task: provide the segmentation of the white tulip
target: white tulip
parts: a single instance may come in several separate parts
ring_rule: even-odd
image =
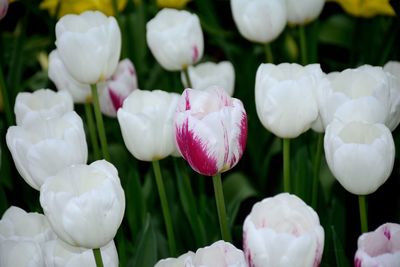
[[[231,0],[230,2],[234,21],[241,35],[250,41],[262,43],[268,43],[276,39],[285,28],[287,20],[286,2],[282,0]]]
[[[48,74],[49,78],[56,86],[59,91],[68,91],[71,95],[75,103],[86,103],[91,97],[91,91],[90,86],[91,85],[79,82],[73,78],[66,68],[58,53],[57,48],[50,53],[49,58],[49,65]]]
[[[153,55],[162,67],[168,70],[173,71],[181,70],[188,66],[198,62],[203,55],[204,45],[203,35],[198,16],[187,11],[165,8],[158,12],[156,16],[146,24],[147,33],[146,34],[147,43]]]
[[[267,198],[255,204],[250,213],[246,218],[243,225],[243,247],[247,262],[249,266],[260,267],[274,266],[275,267],[307,267],[318,266],[322,256],[324,245],[324,231],[320,224],[317,213],[296,196],[286,193],[282,193],[273,197]]]
[[[17,169],[22,177],[29,185],[38,190],[45,180],[50,176],[54,175],[59,171],[72,164],[79,164],[86,163],[88,153],[86,139],[82,119],[73,111],[60,117],[44,120],[38,117],[29,119],[21,126],[10,126],[6,135],[6,142],[15,163]]]
[[[328,74],[329,86],[324,87],[318,98],[321,117],[325,128],[332,122],[341,106],[347,102],[354,101],[352,105],[364,106],[367,101],[371,109],[365,114],[363,118],[357,118],[357,120],[361,120],[365,122],[375,123],[378,118],[380,123],[385,123],[389,113],[389,95],[390,97],[388,77],[381,67],[375,67],[368,65],[364,65],[354,69],[347,69],[341,72],[336,72]]]
[[[73,101],[70,95],[66,92],[56,92],[49,89],[40,89],[32,93],[24,92],[18,93],[15,103],[14,109],[16,120],[17,125],[22,125],[27,118],[35,117],[39,117],[42,119],[48,119],[61,116],[68,112],[73,111]]]
[[[193,262],[193,258],[195,254],[191,251],[187,252],[188,253],[183,254],[177,258],[169,258],[158,261],[154,267],[194,267]]]
[[[123,107],[118,112],[118,119],[121,129],[123,138],[126,146],[135,158],[145,161],[159,160],[172,154],[176,149],[173,132],[173,119],[177,106],[179,95],[175,93],[169,93],[159,90],[150,91],[140,90],[135,90],[124,102]]]
[[[255,92],[256,107],[258,116],[262,123],[269,131],[282,138],[294,138],[307,131],[318,118],[319,112],[318,103],[316,95],[318,91],[322,90],[321,87],[326,86],[325,76],[318,64],[314,64],[303,66],[296,64],[283,63],[278,65],[268,64],[260,64],[256,75]]]
[[[395,152],[394,142],[391,132],[385,125],[377,123],[373,124],[356,121],[344,123],[338,120],[335,120],[327,126],[325,135],[324,144],[326,159],[329,167],[333,174],[342,186],[351,193],[359,195],[364,195],[372,193],[387,180],[391,173],[393,168]]]
[[[397,127],[400,122],[400,61],[389,61],[384,65],[383,70],[387,73],[389,81],[390,93],[390,100],[389,115],[385,124],[388,126],[391,131],[392,131]]]
[[[50,226],[47,219],[43,214],[35,213],[28,213],[20,208],[14,206],[10,206],[3,215],[0,221],[0,243],[5,240],[24,241],[30,241],[38,243],[43,243],[47,241],[52,240],[56,237]]]
[[[115,18],[106,16],[102,13],[98,11],[87,11],[77,15],[69,14],[62,17],[56,24],[56,46],[60,57],[68,71],[74,79],[81,83],[94,84],[100,81],[104,81],[112,75],[116,68],[119,60],[121,48],[121,33],[119,27]]]
[[[286,0],[287,10],[287,15],[288,23],[295,25],[301,24],[305,24],[314,20],[319,16],[322,11],[323,7],[325,3],[325,0]]]
[[[227,61],[224,61],[219,63],[207,62],[199,64],[196,66],[191,66],[188,68],[188,72],[192,85],[192,89],[204,90],[212,86],[216,86],[222,88],[231,96],[233,95],[234,91],[235,77],[235,73],[234,68],[231,62]],[[185,87],[189,87],[188,86],[184,73],[181,73],[181,80]]]
[[[65,168],[54,176],[47,179],[40,189],[40,202],[44,212],[50,223],[54,231],[61,240],[73,246],[77,246],[90,249],[96,248],[100,248],[108,244],[114,237],[122,221],[125,208],[125,197],[116,168],[111,164],[104,160],[100,160],[88,165],[75,165]]]
[[[245,267],[247,266],[244,255],[242,251],[238,249],[230,243],[221,240],[216,242],[209,246],[202,248],[198,249],[193,259],[194,266],[201,267],[223,267],[227,266],[232,267]]]
[[[74,247],[69,245],[58,239],[47,242],[43,247],[43,255],[46,267],[96,267],[96,265],[92,250],[78,247]],[[118,267],[119,262],[118,257],[117,251],[113,240],[105,246],[101,248],[101,254],[104,266],[111,267]]]
[[[33,241],[24,241],[7,240],[3,241],[0,241],[0,267],[41,267],[45,266],[43,257],[40,245]]]

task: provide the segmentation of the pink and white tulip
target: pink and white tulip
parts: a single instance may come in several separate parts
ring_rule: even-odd
[[[246,218],[243,225],[243,246],[246,259],[249,266],[260,267],[266,267],[270,266],[281,267],[289,267],[293,266],[304,267],[314,267],[319,266],[323,252],[324,242],[324,231],[320,224],[317,213],[296,196],[286,193],[282,193],[273,197],[267,198],[259,202],[254,205],[251,212]]]
[[[365,233],[360,236],[358,240],[358,249],[355,255],[354,264],[355,267],[372,267],[376,266],[393,267],[399,266],[400,262],[400,225],[393,223],[385,223],[372,232]]]
[[[175,126],[175,138],[178,149],[183,157],[185,158],[193,169],[203,175],[211,176],[228,170],[235,166],[241,157],[245,148],[247,136],[247,115],[242,103],[239,99],[231,98],[223,89],[215,87],[211,87],[204,91],[189,89],[185,90],[179,100],[174,122]]]

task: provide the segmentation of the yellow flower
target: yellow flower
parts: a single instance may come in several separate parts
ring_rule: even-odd
[[[389,3],[389,0],[332,0],[340,4],[345,11],[353,16],[369,18],[378,15],[383,15],[394,16],[395,13],[392,7]]]
[[[182,8],[191,0],[157,0],[157,3],[158,7],[163,8],[167,7],[170,8]]]
[[[67,14],[79,14],[85,11],[90,10],[98,10],[109,16],[115,15],[113,8],[113,0],[84,0],[86,1],[78,0],[43,0],[40,5],[40,8],[48,10],[50,14],[55,15],[56,10],[59,3],[60,3],[60,9],[57,17],[61,17]],[[117,2],[119,11],[121,10],[126,6],[127,0],[119,0]]]

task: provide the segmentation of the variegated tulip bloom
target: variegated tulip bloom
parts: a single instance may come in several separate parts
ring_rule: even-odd
[[[204,91],[190,89],[186,89],[180,98],[174,120],[175,128],[175,137],[178,149],[183,157],[185,158],[193,169],[203,175],[211,176],[228,170],[235,166],[241,157],[245,148],[247,136],[247,115],[242,103],[239,99],[232,98],[221,88],[211,87]]]

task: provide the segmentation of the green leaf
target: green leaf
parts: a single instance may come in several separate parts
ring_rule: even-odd
[[[336,264],[336,266],[341,267],[350,267],[350,265],[345,254],[341,241],[339,237],[336,233],[335,226],[333,225],[331,225],[332,236],[334,252],[335,252]]]
[[[323,43],[334,45],[350,49],[352,45],[352,42],[348,41],[353,39],[354,31],[354,21],[349,17],[344,14],[338,14],[330,17],[321,23],[320,27],[319,36],[319,41]]]

